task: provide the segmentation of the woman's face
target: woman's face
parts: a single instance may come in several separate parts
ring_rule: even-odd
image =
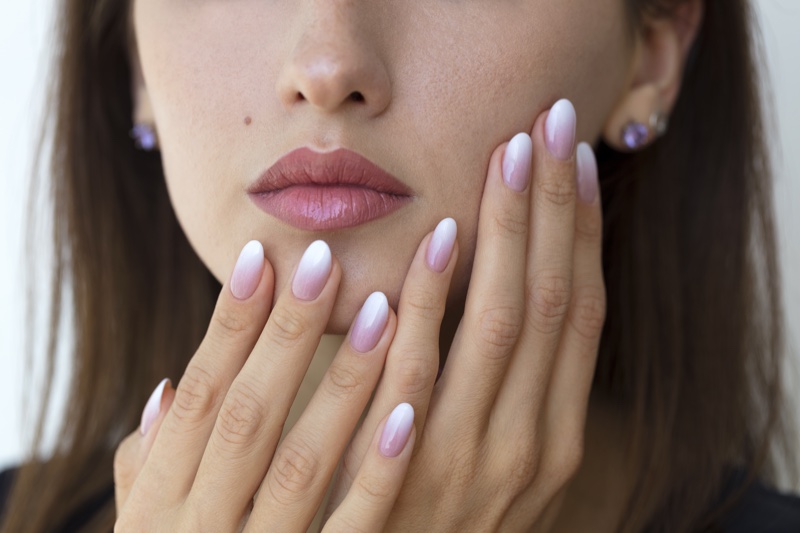
[[[201,259],[221,282],[228,279],[241,247],[250,239],[260,239],[276,273],[276,297],[285,287],[304,249],[315,239],[325,239],[343,267],[343,280],[327,332],[344,334],[364,300],[373,291],[382,290],[395,308],[407,270],[423,237],[445,216],[458,222],[459,262],[451,285],[450,304],[464,300],[475,249],[478,213],[490,156],[497,146],[519,132],[530,132],[537,116],[562,96],[571,99],[578,112],[578,140],[595,141],[629,81],[634,48],[627,31],[624,0],[169,0],[134,0],[133,19],[142,77],[157,131],[170,196],[182,228]],[[414,198],[393,213],[350,228],[321,231],[301,229],[260,210],[246,189],[282,156],[301,146],[325,153],[342,147],[357,152],[397,178],[414,192]]]

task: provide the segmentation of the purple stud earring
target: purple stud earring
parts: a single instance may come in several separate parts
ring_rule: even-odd
[[[156,145],[155,130],[150,126],[143,123],[136,123],[129,133],[133,139],[134,137],[136,148],[147,151],[151,151],[155,149]]]
[[[622,143],[630,150],[637,150],[642,148],[657,138],[662,136],[667,131],[667,117],[660,112],[654,112],[650,117],[649,122],[649,126],[641,122],[631,121],[624,126],[621,135]]]

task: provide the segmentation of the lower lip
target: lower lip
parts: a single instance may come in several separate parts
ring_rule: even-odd
[[[259,208],[281,220],[303,230],[316,231],[343,229],[357,226],[388,215],[410,202],[413,198],[409,196],[387,194],[363,187],[302,185],[289,187],[281,190],[250,194],[251,199]]]

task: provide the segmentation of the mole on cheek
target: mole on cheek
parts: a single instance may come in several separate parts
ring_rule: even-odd
[[[244,120],[245,125],[250,125],[252,121],[251,117],[250,116],[246,116]]]

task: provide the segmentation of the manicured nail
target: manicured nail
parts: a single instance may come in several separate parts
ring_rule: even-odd
[[[321,240],[316,240],[307,248],[302,257],[293,280],[292,289],[295,296],[300,299],[310,301],[316,299],[324,287],[331,272],[332,260],[331,253],[327,243]]]
[[[578,194],[582,201],[586,203],[591,204],[596,198],[598,187],[598,171],[596,159],[593,149],[588,143],[583,142],[578,145],[577,152],[577,182]]]
[[[379,450],[382,455],[386,457],[395,457],[401,453],[407,442],[413,426],[414,416],[414,409],[409,403],[401,403],[391,413],[384,427],[379,444]]]
[[[519,192],[524,191],[527,186],[529,179],[532,154],[532,141],[529,135],[525,133],[519,133],[513,137],[506,148],[503,160],[503,175],[505,183],[512,189]]]
[[[245,300],[252,296],[258,286],[260,281],[264,263],[264,253],[262,244],[256,240],[252,240],[243,247],[233,271],[230,284],[230,289],[235,298],[241,300]]]
[[[572,155],[575,143],[576,131],[576,112],[572,103],[566,99],[561,99],[554,104],[551,109],[547,118],[545,126],[545,140],[547,148],[553,157],[562,160],[568,160]]]
[[[444,271],[449,262],[456,237],[457,227],[455,220],[451,218],[444,218],[437,226],[429,243],[426,256],[426,261],[429,267],[436,272],[440,273]]]
[[[373,349],[377,344],[385,328],[388,318],[388,301],[385,295],[381,292],[374,292],[367,299],[363,305],[356,319],[351,335],[350,341],[352,346],[356,351],[364,353]]]
[[[149,398],[146,404],[141,417],[140,430],[141,435],[146,435],[148,431],[160,413],[161,401],[165,387],[170,382],[169,378],[164,378],[157,386]]]

